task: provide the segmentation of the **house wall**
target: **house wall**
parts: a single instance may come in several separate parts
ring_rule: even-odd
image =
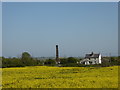
[[[101,64],[99,62],[99,58],[93,58],[89,59],[85,59],[80,62],[81,63],[85,62],[85,65],[96,64]],[[91,63],[90,64],[90,62],[91,62]]]
[[[99,64],[99,58],[92,58],[88,61],[93,62],[90,64]]]
[[[100,53],[99,58],[89,58],[91,59],[87,58],[86,58],[79,62],[82,64],[88,65],[93,64],[101,64],[102,63],[101,60],[101,55]],[[90,64],[90,62],[91,62],[91,63]]]
[[[101,61],[101,53],[99,56],[99,64],[103,63]]]
[[[87,62],[86,60],[85,65],[89,65],[90,64],[88,60]]]

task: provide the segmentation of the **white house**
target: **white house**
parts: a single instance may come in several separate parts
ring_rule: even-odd
[[[85,58],[79,62],[82,64],[88,65],[93,64],[101,64],[102,63],[101,60],[101,54],[94,54],[93,52],[90,54],[86,54]]]

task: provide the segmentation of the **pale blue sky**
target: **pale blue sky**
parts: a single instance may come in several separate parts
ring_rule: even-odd
[[[4,1],[2,9],[3,21],[3,40],[3,56],[7,57],[20,56],[21,52],[28,51],[31,55],[35,57],[48,56],[55,56],[55,45],[58,44],[59,46],[60,55],[61,57],[68,56],[66,57],[73,56],[83,56],[87,53],[89,53],[92,51],[98,53],[100,52],[103,55],[109,55],[111,52],[111,55],[117,55],[118,49],[118,11],[117,2],[97,3],[93,2],[83,3],[82,2],[76,3],[70,3],[66,2],[62,3],[44,3],[40,2],[32,3],[34,2],[28,3],[30,2],[24,3],[5,3]]]
[[[0,0],[0,56],[2,56],[2,2]]]

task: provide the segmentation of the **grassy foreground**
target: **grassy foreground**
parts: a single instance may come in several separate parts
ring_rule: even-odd
[[[117,88],[118,86],[118,66],[108,67],[56,67],[38,66],[32,66],[34,67],[30,67],[12,68],[3,68],[2,71],[2,87],[5,88]]]

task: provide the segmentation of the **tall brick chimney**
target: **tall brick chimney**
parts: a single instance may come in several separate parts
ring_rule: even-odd
[[[59,64],[60,63],[59,56],[58,45],[56,45],[56,63]]]

